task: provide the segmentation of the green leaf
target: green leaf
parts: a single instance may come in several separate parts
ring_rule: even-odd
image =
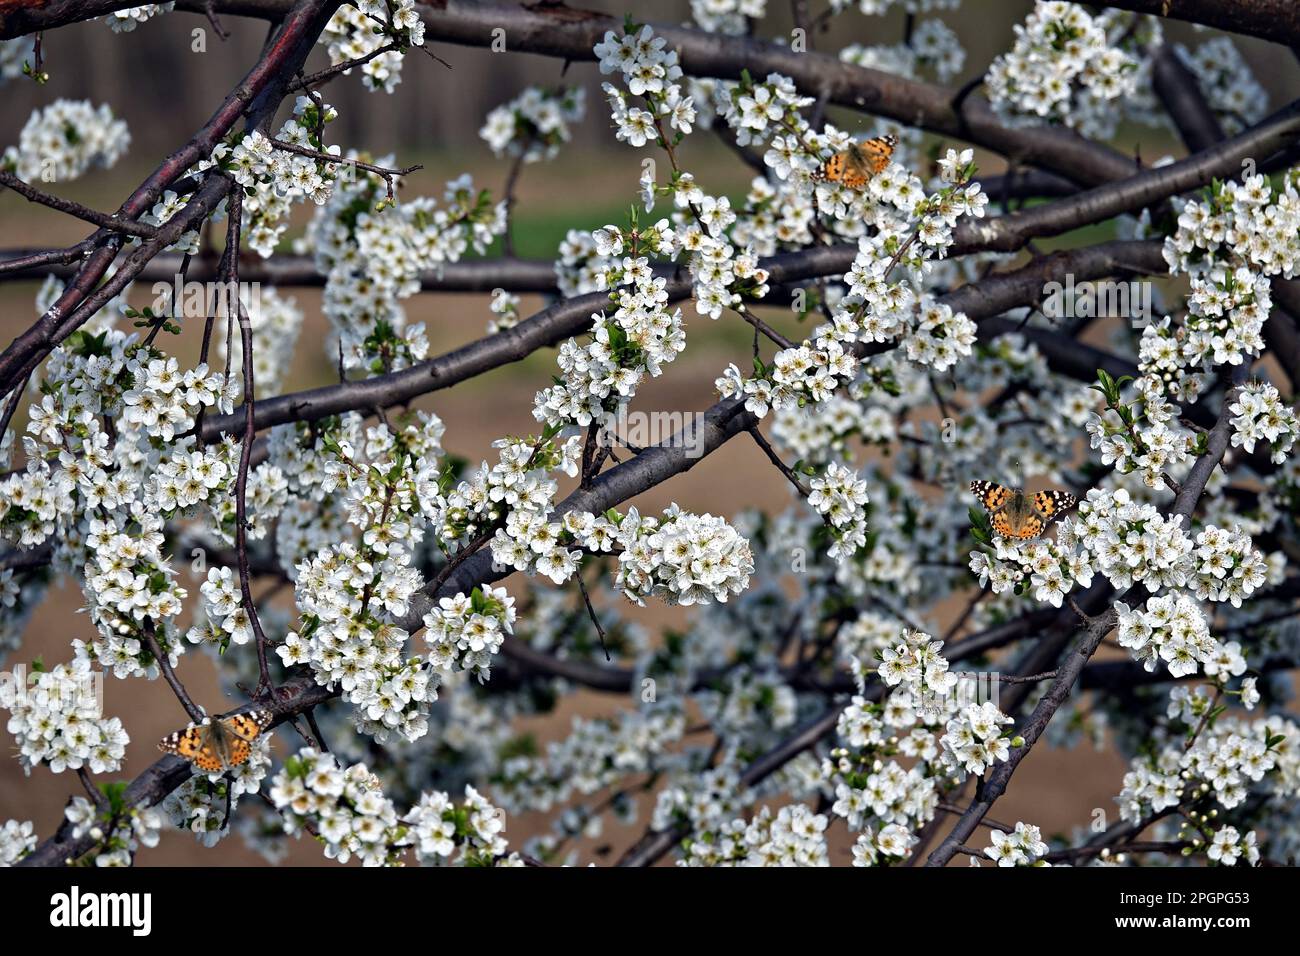
[[[125,805],[125,794],[127,787],[127,783],[123,781],[102,782],[97,787],[107,800],[109,808],[109,814],[114,816],[121,813]]]

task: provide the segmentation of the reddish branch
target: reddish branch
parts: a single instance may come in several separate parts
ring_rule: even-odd
[[[292,77],[300,68],[341,0],[300,0],[291,7],[285,4],[284,20],[255,65],[198,132],[170,156],[131,194],[114,216],[119,221],[135,220],[152,207],[164,190],[200,160],[205,159],[242,116],[252,127],[274,114]],[[20,335],[0,355],[0,394],[7,394],[51,349],[93,314],[91,290],[95,289],[117,254],[120,242],[111,238],[96,246],[57,301],[31,328]],[[146,262],[187,229],[195,227],[208,216],[225,191],[221,177],[210,176],[189,204],[158,231],[160,236],[175,232],[165,243],[147,243],[123,264],[107,285],[126,286]],[[60,7],[85,7],[91,4],[64,4]]]

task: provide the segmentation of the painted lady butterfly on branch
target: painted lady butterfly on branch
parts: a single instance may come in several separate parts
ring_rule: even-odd
[[[274,715],[268,711],[253,711],[211,720],[171,734],[158,743],[159,750],[186,758],[202,771],[210,773],[225,772],[246,762],[251,754],[251,744],[272,722]]]
[[[821,168],[817,178],[831,182],[839,182],[851,189],[858,190],[866,186],[868,182],[886,168],[898,142],[897,138],[890,134],[861,143],[851,142],[848,147],[832,156]]]
[[[1020,540],[1027,540],[1041,535],[1048,526],[1076,504],[1078,499],[1072,494],[1057,490],[1042,491],[1027,495],[1020,489],[1012,489],[987,481],[972,481],[970,487],[988,513],[994,531],[1002,537]]]

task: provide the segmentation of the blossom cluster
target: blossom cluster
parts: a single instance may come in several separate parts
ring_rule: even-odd
[[[417,861],[423,865],[516,866],[524,865],[518,854],[506,854],[503,814],[471,787],[466,787],[464,802],[457,804],[442,792],[425,792],[407,814],[400,817],[391,799],[385,795],[381,780],[362,763],[342,766],[335,756],[307,746],[288,759],[272,781],[270,798],[280,812],[286,832],[296,835],[306,829],[324,845],[324,856],[344,864],[354,856],[366,866],[399,865],[407,847],[414,847]]]
[[[357,0],[339,7],[321,34],[320,42],[326,45],[331,64],[335,66],[352,61],[365,60],[360,66],[363,83],[367,89],[392,93],[401,79],[403,55],[410,47],[421,47],[424,42],[424,26],[413,0]],[[346,76],[354,67],[344,71]]]
[[[1189,314],[1175,344],[1162,346],[1157,357],[1143,360],[1163,370],[1176,363],[1184,366],[1241,364],[1245,356],[1262,352],[1261,329],[1271,310],[1271,276],[1292,277],[1300,266],[1300,235],[1295,226],[1300,220],[1300,172],[1291,169],[1275,187],[1264,174],[1245,175],[1241,181],[1214,182],[1203,201],[1190,200],[1181,205],[1176,233],[1164,239],[1164,256],[1173,274],[1189,273],[1192,285],[1188,300]]]
[[[1231,443],[1233,447],[1240,447],[1249,454],[1254,453],[1257,442],[1267,441],[1270,447],[1270,459],[1275,464],[1282,464],[1288,457],[1300,432],[1300,424],[1294,411],[1282,401],[1279,391],[1273,384],[1263,383],[1246,383],[1238,392],[1234,401],[1230,404],[1232,432]]]
[[[1230,37],[1219,36],[1206,40],[1193,50],[1176,43],[1174,49],[1179,58],[1195,77],[1201,92],[1225,134],[1231,136],[1260,121],[1268,111],[1269,101],[1267,92],[1252,73],[1249,65]]]
[[[1170,735],[1165,744],[1133,761],[1117,800],[1123,820],[1134,823],[1184,804],[1202,806],[1215,804],[1227,812],[1242,807],[1251,793],[1274,794],[1281,800],[1293,800],[1300,791],[1300,754],[1295,743],[1296,724],[1278,714],[1250,722],[1230,714],[1208,722],[1208,711],[1214,708],[1214,701],[1204,694],[1184,695],[1170,704],[1169,715],[1188,728],[1191,736]]]
[[[980,775],[995,764],[1007,760],[1010,754],[1010,744],[1001,727],[1014,721],[1002,713],[992,701],[986,701],[980,704],[970,704],[955,718],[947,722],[946,732],[941,739],[945,758],[971,774]]]
[[[1081,4],[1054,1],[1037,3],[1024,24],[1015,27],[1016,41],[1011,51],[995,58],[985,78],[993,108],[1009,121],[1046,120],[1063,123],[1089,136],[1107,136],[1114,126],[1112,102],[1132,94],[1137,84],[1137,63],[1128,53],[1110,43],[1104,24],[1089,14]]]
[[[362,763],[342,768],[335,756],[307,747],[285,761],[283,768],[272,779],[269,796],[282,817],[286,831],[293,836],[307,829],[321,842],[325,857],[346,864],[354,855],[366,866],[390,865],[396,862],[400,829],[397,811],[383,791],[381,783]]]
[[[1185,593],[1171,593],[1147,599],[1145,610],[1132,609],[1122,601],[1115,605],[1118,616],[1118,643],[1132,652],[1135,658],[1144,662],[1148,670],[1154,670],[1157,660],[1164,660],[1174,678],[1196,673],[1200,662],[1214,660],[1219,646],[1210,633],[1209,626],[1196,601]],[[1244,671],[1245,663],[1238,651],[1231,668],[1239,674]]]
[[[869,665],[855,658],[850,662],[859,690],[841,713],[835,730],[842,746],[832,748],[822,767],[822,778],[834,788],[833,813],[844,818],[850,830],[859,833],[854,851],[855,865],[868,866],[892,863],[907,857],[916,841],[915,831],[933,818],[944,793],[968,773],[980,775],[995,763],[1006,760],[1014,743],[1003,729],[1011,720],[992,700],[972,701],[969,684],[949,670],[949,663],[940,652],[942,644],[921,631],[894,628],[891,636],[883,624],[869,644],[880,648],[875,673],[892,692],[876,703],[864,696]],[[907,768],[897,758],[912,758]]]
[[[114,794],[110,791],[110,798],[99,808],[85,797],[79,795],[72,798],[64,812],[71,838],[77,841],[88,834],[95,838],[96,844],[89,862],[98,867],[124,867],[132,865],[135,854],[141,846],[152,848],[159,843],[163,820],[162,815],[154,808],[124,807],[115,805]]]
[[[994,829],[990,833],[991,845],[985,849],[985,855],[996,862],[999,867],[1008,867],[1034,865],[1043,866],[1050,865],[1045,862],[1037,862],[1048,850],[1047,844],[1043,841],[1039,827],[1021,822],[1017,822],[1012,832]]]
[[[917,290],[919,279],[952,241],[952,230],[961,216],[981,217],[988,198],[976,184],[966,185],[973,171],[971,151],[948,151],[941,164],[946,185],[930,197],[925,197],[917,179],[888,170],[870,181],[866,193],[879,203],[893,204],[898,215],[880,221],[880,231],[874,237],[859,239],[859,252],[844,279],[849,292],[836,303],[831,321],[818,326],[804,343],[778,352],[770,364],[757,365],[760,374],[748,379],[733,364],[715,385],[724,397],[744,398],[747,410],[761,417],[771,408],[781,409],[792,404],[821,403],[858,377],[861,355],[875,344],[902,340],[908,359],[941,372],[972,352],[976,326],[963,314]],[[901,265],[910,273],[905,281],[889,282],[894,268]],[[835,204],[843,188],[837,185],[824,195]],[[818,185],[819,197],[827,187]]]
[[[60,664],[48,671],[33,671],[25,683],[10,681],[0,682],[0,707],[9,712],[7,727],[18,743],[18,758],[27,774],[37,765],[46,764],[54,773],[85,768],[94,773],[114,772],[120,767],[129,738],[119,718],[104,716],[94,674],[88,662],[75,660],[69,665]]]
[[[45,108],[33,111],[20,133],[17,145],[6,148],[0,159],[0,166],[28,182],[65,182],[79,177],[94,166],[110,168],[124,155],[130,143],[130,136],[125,122],[115,118],[107,103],[96,108],[87,100],[58,99]]]
[[[115,11],[105,15],[103,19],[114,33],[130,33],[138,26],[154,17],[173,10],[175,6],[174,2],[153,4],[144,4]]]
[[[853,866],[858,867],[870,867],[902,861],[911,855],[912,848],[918,842],[916,837],[900,824],[887,824],[877,832],[871,827],[865,827],[859,834],[853,846]]]
[[[821,514],[829,524],[836,539],[828,551],[831,558],[837,559],[850,556],[865,545],[867,525],[865,507],[868,500],[866,484],[854,471],[833,462],[828,465],[824,474],[810,481],[809,504]]]
[[[121,395],[123,422],[137,426],[147,435],[169,441],[192,428],[197,410],[221,403],[229,407],[224,373],[210,371],[204,363],[181,372],[177,359],[141,348],[135,351],[125,365],[130,385]],[[41,428],[48,428],[48,420],[39,417]],[[48,432],[43,438],[51,442]]]
[[[415,477],[423,511],[443,542],[469,542],[488,536],[497,565],[546,574],[556,585],[568,579],[576,569],[580,554],[566,546],[566,529],[550,519],[558,483],[550,474],[557,470],[576,477],[582,441],[576,434],[561,442],[554,441],[559,429],[549,429],[537,439],[502,439],[493,443],[500,451],[498,463],[490,466],[485,460],[475,472],[452,487],[444,472],[426,466]]]
[[[1157,488],[1191,458],[1193,435],[1177,420],[1178,409],[1166,399],[1165,392],[1175,390],[1164,376],[1174,377],[1181,374],[1178,363],[1168,364],[1161,354],[1165,345],[1176,345],[1167,320],[1144,330],[1140,345],[1145,373],[1135,382],[1136,400],[1130,404],[1121,400],[1116,392],[1110,393],[1116,398],[1104,411],[1091,414],[1086,426],[1091,448],[1100,450],[1102,463],[1114,466],[1122,474],[1138,471],[1148,487]],[[1192,399],[1198,387],[1193,379],[1180,379],[1176,391],[1183,399]]]
[[[613,422],[617,408],[629,402],[646,373],[655,378],[686,346],[680,308],[669,312],[665,279],[654,276],[647,258],[624,258],[621,280],[609,294],[615,311],[608,317],[603,311],[592,316],[591,341],[585,346],[570,338],[560,345],[558,361],[563,381],[537,393],[533,411],[534,418],[552,428],[571,424],[605,426]]]
[[[701,832],[686,842],[685,855],[679,864],[687,866],[760,867],[829,867],[829,859],[824,833],[829,821],[825,814],[816,814],[800,803],[780,808],[775,815],[765,806],[749,820],[738,819],[725,823],[718,830]]]
[[[231,410],[232,397],[227,377],[202,364],[185,370],[156,344],[142,346],[137,335],[116,330],[113,315],[106,315],[69,337],[45,362],[41,403],[31,406],[25,443],[28,466],[5,477],[0,502],[0,534],[26,548],[54,540],[57,566],[80,574],[95,638],[72,642],[78,665],[96,664],[119,677],[159,677],[160,668],[145,640],[147,626],[173,667],[185,648],[172,621],[181,611],[187,590],[178,583],[165,537],[168,521],[193,517],[206,504],[213,532],[231,541],[234,528],[233,482],[239,447],[229,438],[204,448],[194,432],[198,416],[208,409]],[[275,494],[278,471],[263,464],[250,473],[250,500],[257,509],[249,537],[260,538],[285,502]],[[25,614],[25,589],[6,602]],[[48,282],[41,295],[54,292]]]
[[[299,512],[281,539],[290,550],[307,556],[296,565],[296,600],[302,617],[276,650],[285,665],[309,663],[319,684],[339,688],[343,698],[354,706],[352,716],[358,728],[384,741],[396,735],[411,741],[427,733],[427,708],[436,697],[440,676],[421,656],[403,657],[408,634],[400,624],[424,578],[414,564],[415,551],[426,535],[418,474],[438,471],[442,425],[436,416],[418,415],[403,427],[380,427],[360,435],[360,416],[352,413],[331,429],[316,432],[289,426],[275,438],[273,462],[283,462],[288,486],[320,504]],[[358,538],[341,540],[346,529]],[[316,541],[330,542],[315,551]]]
[[[935,781],[921,765],[905,769],[897,760],[855,758],[845,747],[831,750],[823,769],[824,776],[834,783],[835,802],[832,806],[833,813],[845,819],[850,830],[860,831],[874,841],[888,828],[894,827],[910,840],[909,828],[933,817],[938,800]],[[885,743],[884,738],[869,740],[858,735],[852,746],[865,748]],[[928,746],[917,750],[909,747],[913,756],[934,757]],[[859,714],[848,720],[862,727]],[[898,845],[895,840],[885,837],[887,845]]]
[[[659,125],[664,121],[680,134],[689,134],[695,121],[695,112],[692,98],[685,95],[677,80],[683,76],[676,51],[665,49],[666,39],[655,36],[651,27],[644,26],[640,30],[619,35],[609,30],[594,49],[602,76],[619,72],[632,96],[643,97],[650,110],[630,104],[622,90],[607,82],[601,84],[611,106],[618,140],[636,147],[664,138]]]
[[[444,792],[423,793],[421,798],[400,820],[409,828],[402,841],[414,847],[417,861],[424,865],[501,866],[513,867],[526,865],[517,853],[507,854],[507,842],[503,835],[505,824],[504,814],[471,786],[466,785],[464,802],[457,804]]]
[[[1092,565],[1121,590],[1140,580],[1153,592],[1162,587],[1191,587],[1201,600],[1230,601],[1235,605],[1264,583],[1266,568],[1263,556],[1253,548],[1249,536],[1208,526],[1191,539],[1181,526],[1178,519],[1164,516],[1153,505],[1133,500],[1125,488],[1110,491],[1093,489],[1080,504],[1078,516],[1064,522],[1058,540],[1066,548],[1076,541],[1090,553]]]
[[[651,141],[665,149],[672,170],[667,184],[658,184],[652,164],[644,166],[640,184],[646,212],[651,212],[659,195],[671,195],[675,208],[672,223],[661,221],[645,233],[645,247],[671,259],[686,251],[697,313],[717,319],[725,309],[742,309],[744,297],[760,298],[767,294],[767,271],[758,265],[757,234],[743,235],[741,229],[727,235],[740,219],[727,197],[706,195],[690,173],[680,168],[675,149],[699,120],[695,96],[683,92],[676,52],[663,50],[665,40],[648,27],[618,35],[611,30],[595,48],[603,73],[621,72],[629,93],[649,108],[639,108],[620,87],[604,83],[618,139],[638,148]],[[766,128],[768,121],[812,100],[794,97],[793,83],[775,74],[768,78],[778,91],[776,101],[766,86],[761,94],[751,85],[744,87],[755,95],[745,102],[745,120],[735,122],[738,143],[749,143],[751,132],[741,124],[747,122]],[[638,252],[635,222],[631,238],[609,228],[596,236],[598,255],[618,254],[630,243],[633,256]]]
[[[998,535],[994,541],[994,554],[978,551],[972,553],[969,567],[979,578],[981,586],[989,585],[994,594],[1012,593],[1022,588],[1026,578],[1034,589],[1034,599],[1060,607],[1066,594],[1071,590],[1076,582],[1086,587],[1090,585],[1094,571],[1086,556],[1065,552],[1057,545],[1041,539],[1025,542],[1010,542]]]
[[[276,651],[286,665],[309,662],[319,684],[341,688],[343,699],[352,704],[358,727],[383,740],[394,734],[413,740],[427,732],[426,712],[436,696],[439,679],[419,657],[403,659],[407,633],[388,620],[374,585],[386,581],[392,600],[403,606],[420,581],[418,573],[396,561],[363,552],[346,541],[324,549],[298,567],[297,602],[304,619],[298,629],[290,632]]]
[[[599,254],[597,240],[590,230],[569,230],[559,246],[555,267],[558,288],[565,298],[609,289],[608,278],[621,263],[617,256]]]
[[[720,115],[733,130],[740,145],[756,145],[768,141],[776,131],[785,129],[785,123],[794,124],[798,112],[815,102],[811,97],[801,95],[792,80],[780,74],[770,73],[761,81],[749,81],[730,88],[724,87],[717,92],[716,97],[720,102]],[[773,147],[778,148],[774,138]],[[769,166],[776,165],[765,160]]]
[[[1188,561],[1195,547],[1177,519],[1165,516],[1154,505],[1134,500],[1125,488],[1112,491],[1092,489],[1079,505],[1077,516],[1062,525],[1058,540],[1059,546],[1066,547],[1075,539],[1091,556],[1091,564],[1118,588],[1125,589],[1135,582],[1143,582],[1150,591],[1167,586],[1182,586],[1187,581]],[[1082,569],[1076,580],[1087,586],[1088,572]]]
[[[929,635],[919,631],[904,629],[901,640],[881,650],[878,674],[888,687],[905,686],[908,693],[919,700],[931,695],[945,696],[956,684],[957,676],[949,671],[949,663],[940,652],[943,643],[931,639]]]
[[[37,842],[31,821],[21,821],[9,819],[0,828],[0,867],[11,867],[33,850]]]
[[[445,597],[422,618],[425,628],[424,638],[429,646],[431,664],[444,670],[465,670],[473,672],[482,683],[489,678],[492,659],[512,629],[516,614],[513,600],[503,588],[475,588],[469,596],[459,593],[452,597]]]
[[[273,254],[288,226],[287,220],[293,205],[308,198],[319,207],[329,200],[338,178],[346,172],[351,175],[352,167],[324,157],[342,157],[340,147],[323,143],[323,127],[338,117],[333,107],[305,96],[298,96],[292,114],[274,137],[268,137],[257,130],[249,131],[232,144],[224,141],[213,150],[212,161],[232,176],[245,189],[241,205],[244,234],[249,245],[265,258]],[[308,151],[311,155],[292,151],[276,144],[282,144]]]
[[[428,344],[422,324],[408,326],[401,300],[419,292],[421,273],[460,259],[470,248],[481,255],[496,237],[504,232],[506,221],[505,203],[492,203],[486,191],[476,191],[468,173],[445,184],[442,206],[431,196],[398,203],[390,198],[389,185],[379,174],[357,170],[354,175],[338,179],[328,201],[318,209],[303,239],[295,243],[296,251],[313,254],[317,270],[327,278],[322,309],[336,333],[324,346],[330,362],[337,362],[338,342],[342,341],[345,369],[387,372],[408,366],[427,357]],[[377,160],[380,165],[391,164],[391,158]]]
[[[171,635],[167,620],[178,615],[187,592],[175,582],[168,554],[164,554],[163,516],[146,512],[137,502],[127,514],[113,510],[106,519],[91,519],[85,541],[90,558],[84,569],[86,594],[91,618],[100,633],[88,644],[73,642],[78,658],[86,657],[120,677],[141,676],[158,677],[158,666],[141,635],[146,621],[153,622],[157,640],[173,665],[184,646]]]
[[[549,91],[530,86],[515,99],[490,111],[479,133],[496,156],[520,157],[525,164],[553,159],[571,136],[569,125],[581,121],[585,106],[585,90],[579,87]]]
[[[648,596],[661,596],[672,604],[689,605],[728,600],[729,596],[743,592],[748,587],[750,574],[754,569],[752,552],[748,541],[723,518],[707,514],[699,515],[683,511],[673,504],[660,517],[642,516],[635,507],[620,517],[616,512],[598,517],[585,512],[566,518],[578,543],[593,553],[618,551],[618,571],[613,585],[635,603],[642,606]]]
[[[852,43],[840,51],[839,56],[841,60],[855,65],[916,79],[920,78],[922,71],[931,71],[940,82],[949,82],[959,74],[964,66],[966,55],[956,33],[940,19],[927,19],[917,23],[907,43],[867,46]]]

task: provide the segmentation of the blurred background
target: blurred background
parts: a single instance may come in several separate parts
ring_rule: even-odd
[[[443,182],[465,172],[498,197],[511,161],[495,158],[477,134],[489,110],[516,97],[527,85],[581,85],[587,89],[587,114],[556,160],[523,168],[513,228],[518,255],[551,260],[566,231],[622,221],[635,196],[641,152],[614,141],[595,65],[442,44],[429,35],[430,47],[451,69],[419,53],[408,54],[396,93],[369,92],[355,75],[330,82],[323,95],[341,114],[327,132],[331,142],[426,167],[406,179],[402,195],[440,194]],[[61,97],[106,103],[128,124],[133,140],[129,155],[110,170],[97,170],[51,191],[111,212],[166,154],[187,140],[256,59],[267,31],[265,22],[222,17],[229,39],[219,40],[203,16],[171,12],[120,36],[98,21],[54,31],[44,37],[45,87],[17,77],[1,87],[0,148],[14,142],[31,111]],[[1031,820],[1048,834],[1087,824],[1098,806],[1113,820],[1124,763],[1085,744],[1075,752],[1036,747],[991,815],[1000,821]],[[546,351],[415,403],[440,414],[448,426],[443,445],[475,462],[488,456],[493,438],[536,430],[530,411],[534,392],[549,383],[555,355]],[[750,442],[739,441],[634,503],[655,510],[675,500],[691,510],[728,515],[748,506],[777,512],[791,503],[787,485]],[[713,381],[728,361],[748,361],[749,327],[699,318],[687,307],[688,352],[641,393],[642,407],[693,412],[715,400]],[[133,777],[157,756],[155,741],[186,722],[165,684],[110,680],[105,683],[107,712],[123,715],[132,740],[121,778]],[[961,11],[937,14],[958,33],[968,56],[954,88],[983,71],[994,56],[1009,48],[1031,2],[968,0]],[[77,781],[39,769],[27,780],[15,758],[0,760],[0,819],[33,820],[41,836],[51,834]],[[50,664],[68,660],[70,639],[90,636],[80,589],[65,580],[54,587],[30,623],[23,647],[4,666],[40,657]],[[410,322],[425,322],[433,355],[482,337],[488,320],[487,295],[423,295],[405,301]],[[6,192],[0,194],[0,250],[72,244],[88,234],[86,226]],[[296,357],[283,381],[284,391],[334,382],[334,362],[320,346],[327,333],[316,289],[290,289],[306,317]],[[753,174],[708,132],[697,132],[681,147],[682,161],[709,193],[742,197]],[[237,836],[209,851],[184,834],[168,831],[158,849],[141,853],[139,864],[230,865],[262,862]],[[894,44],[902,40],[903,16],[866,17],[846,12],[813,40],[817,49],[835,51],[847,44]],[[1300,85],[1300,67],[1286,50],[1258,41],[1236,40],[1277,106],[1293,98]],[[524,722],[541,744],[566,734],[573,714],[600,714],[632,704],[620,698],[579,691],[553,715]],[[0,282],[0,338],[6,342],[35,320],[37,280]],[[592,3],[582,5],[650,22],[681,23],[690,19],[687,2]],[[225,709],[208,659],[195,653],[185,657],[181,672],[193,696],[213,712]],[[1181,148],[1167,135],[1140,128],[1122,131],[1115,144],[1150,161]],[[506,831],[513,847],[549,825],[540,814],[511,818]],[[609,844],[619,853],[638,833],[609,825],[600,840],[579,842],[586,863],[592,842]],[[675,610],[624,608],[648,628],[681,621]],[[787,5],[772,1],[762,35],[775,36],[791,27]],[[313,842],[294,844],[287,862],[308,865],[325,862]],[[171,342],[183,362],[197,359],[198,338],[191,328]],[[1194,47],[1203,36],[1183,24],[1167,23],[1166,36]],[[982,175],[1001,171],[999,158],[977,153]],[[833,863],[848,863],[850,840],[833,843]],[[192,30],[206,30],[206,52],[192,52]],[[299,234],[311,210],[300,207],[289,239]],[[871,121],[832,111],[851,130]],[[520,314],[527,316],[543,304],[539,297],[526,297]],[[0,749],[11,758],[13,739],[0,730]],[[329,65],[319,47],[308,68]],[[299,744],[285,731],[276,748]],[[653,798],[641,795],[644,820]]]

